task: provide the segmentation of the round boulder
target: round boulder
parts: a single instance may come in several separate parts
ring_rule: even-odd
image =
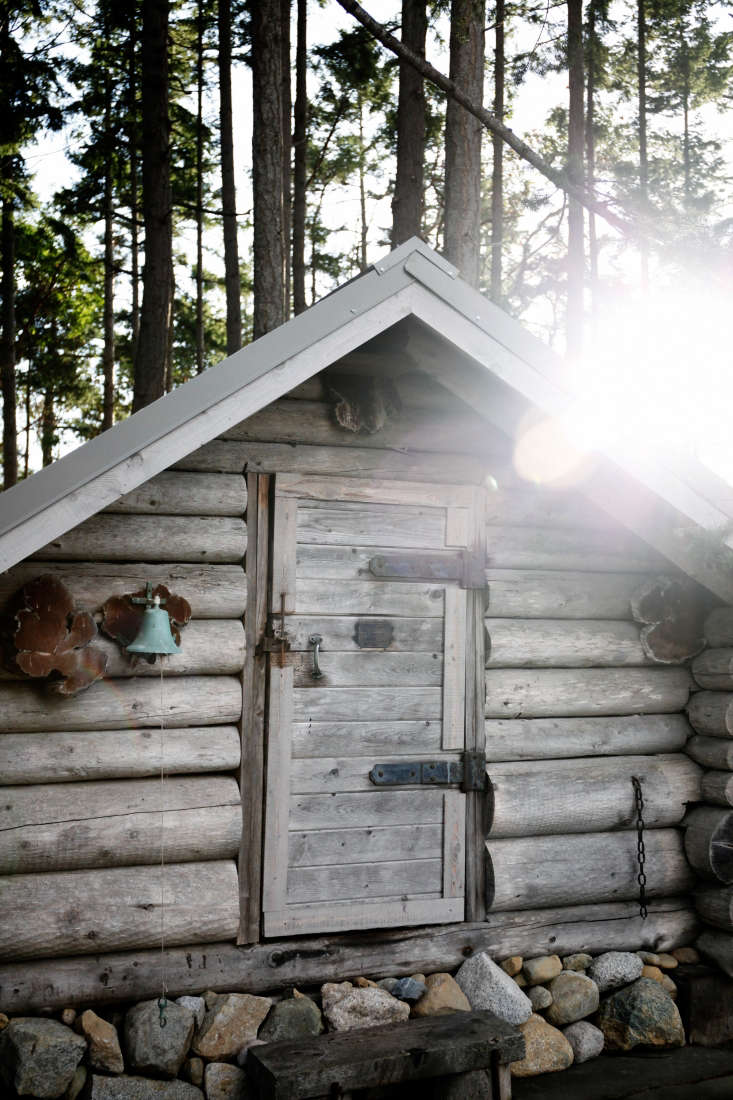
[[[596,1011],[599,1003],[599,991],[595,982],[584,973],[572,971],[564,971],[549,983],[549,989],[553,1001],[547,1012],[547,1020],[556,1026],[563,1026],[579,1020]]]

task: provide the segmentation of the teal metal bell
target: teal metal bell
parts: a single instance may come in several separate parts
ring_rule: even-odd
[[[177,645],[172,635],[168,613],[161,606],[160,598],[157,594],[152,598],[150,594],[152,585],[148,584],[148,594],[146,600],[134,600],[134,602],[146,602],[142,623],[134,641],[126,647],[126,651],[131,654],[150,655],[165,655],[179,653],[181,647]]]

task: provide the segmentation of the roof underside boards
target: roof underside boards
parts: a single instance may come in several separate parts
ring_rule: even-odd
[[[565,380],[562,361],[511,318],[456,277],[455,269],[415,238],[305,312],[2,495],[0,522],[0,571],[10,567],[137,486],[397,324],[392,335],[406,332],[410,360],[509,435],[517,435],[529,414],[571,425],[584,413]],[[720,540],[731,520],[730,493],[698,463],[676,469],[653,463],[627,439],[590,463],[582,491],[724,599],[733,603],[733,552]]]

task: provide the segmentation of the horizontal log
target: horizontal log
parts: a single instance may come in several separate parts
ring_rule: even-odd
[[[214,619],[234,619],[243,617],[246,603],[246,575],[241,565],[143,564],[118,563],[114,565],[96,562],[62,563],[30,560],[20,564],[0,575],[0,607],[24,584],[43,573],[50,573],[58,577],[68,587],[77,608],[93,611],[99,610],[108,598],[137,590],[149,579],[154,585],[163,584],[171,591],[183,595],[191,605],[193,618]]]
[[[488,614],[493,618],[533,618],[631,620],[630,602],[633,594],[648,575],[627,573],[597,573],[574,571],[547,571],[489,568],[486,573],[489,590]]]
[[[719,889],[708,889],[696,891],[694,897],[696,909],[701,919],[706,923],[727,931],[733,931],[733,887],[729,886]]]
[[[715,737],[693,736],[688,742],[685,750],[690,757],[700,764],[707,768],[718,769],[733,769],[733,741]]]
[[[153,679],[133,678],[125,680],[100,680],[79,695],[65,698],[45,691],[42,684],[6,682],[0,683],[0,732],[79,731],[158,726],[161,721],[161,683]],[[163,685],[163,719],[166,727],[229,724],[240,720],[242,705],[242,688],[240,679],[224,676],[176,677]]]
[[[294,758],[320,758],[338,756],[359,756],[367,754],[375,758],[395,754],[409,755],[439,752],[442,745],[442,722],[438,719],[419,721],[337,721],[315,722],[309,721],[293,723],[292,748]]]
[[[388,653],[366,650],[354,653],[333,652],[330,636],[325,634],[319,662],[322,674],[318,680],[313,677],[313,652],[294,653],[291,659],[294,669],[294,684],[300,688],[359,686],[380,686],[386,684],[405,686],[440,686],[443,680],[442,641],[438,652],[412,653],[408,652]]]
[[[733,693],[726,693],[710,691],[701,691],[692,695],[688,708],[688,717],[693,728],[699,733],[711,736],[724,738],[733,737]]]
[[[638,866],[636,833],[631,831],[618,833],[601,832],[576,835],[538,836],[486,841],[492,870],[493,897],[489,912],[634,899],[638,896]],[[679,829],[649,829],[645,834],[648,897],[664,897],[691,889],[695,876],[686,861]]]
[[[703,773],[701,784],[701,794],[704,801],[723,806],[733,806],[733,771],[708,771]],[[733,760],[733,750],[730,756]]]
[[[511,719],[486,719],[485,726],[487,760],[492,761],[533,760],[572,757],[665,753],[675,752],[684,748],[691,730],[683,715],[670,714],[666,715],[634,715],[622,717]]]
[[[119,515],[99,513],[63,534],[33,555],[35,560],[52,560],[154,562],[164,561],[229,563],[242,562],[246,549],[246,527],[243,519],[227,516],[183,516]]]
[[[697,939],[695,945],[702,954],[717,964],[729,977],[733,978],[733,936],[724,932],[705,929]]]
[[[733,811],[709,806],[698,806],[691,810],[685,819],[684,845],[688,860],[695,871],[701,878],[729,884],[733,883]]]
[[[136,730],[117,730],[8,734],[0,735],[0,782],[10,785],[69,782],[81,780],[138,778],[159,775],[161,763],[160,737],[157,731],[148,729]],[[162,758],[166,775],[231,771],[239,766],[241,753],[238,728],[232,726],[213,726],[165,730]]]
[[[0,959],[52,958],[56,956],[86,954],[157,947],[159,960],[162,899],[165,939],[170,948],[182,944],[215,942],[235,938],[238,924],[238,882],[235,862],[229,860],[203,863],[171,864],[164,868],[161,893],[161,867],[131,867],[9,876],[0,881],[5,911],[0,927]],[[160,983],[159,962],[154,968]]]
[[[486,718],[614,715],[675,712],[684,709],[689,696],[690,674],[686,668],[594,669],[488,670],[486,674]]]
[[[648,919],[640,919],[637,902],[604,903],[541,910],[490,914],[487,922],[371,932],[367,935],[348,934],[304,937],[243,948],[220,942],[199,949],[191,939],[185,947],[166,950],[166,974],[170,997],[210,989],[225,992],[237,987],[258,993],[343,980],[360,973],[376,977],[457,969],[468,954],[484,951],[500,959],[516,953],[530,957],[551,953],[567,954],[583,950],[595,954],[610,950],[669,950],[692,941],[699,925],[689,900],[681,898],[650,900]],[[0,967],[0,1002],[7,1013],[13,1014],[82,1003],[123,1003],[159,996],[160,949],[156,950],[78,956],[49,963],[43,961],[13,962]]]
[[[243,669],[245,649],[244,627],[242,620],[193,620],[181,631],[181,652],[165,657],[164,666],[165,676],[204,675],[235,675]],[[159,659],[152,664],[143,658],[133,658],[116,642],[100,633],[92,644],[107,655],[107,666],[105,674],[107,678],[150,676],[159,678],[161,665]],[[27,680],[22,674],[0,670],[0,679]]]
[[[711,611],[705,621],[704,628],[704,633],[709,647],[733,647],[733,607],[727,606],[716,608]]]
[[[638,627],[632,622],[606,621],[552,620],[487,618],[485,622],[488,633],[487,668],[553,667],[558,668],[651,665],[641,646]]]
[[[644,818],[647,828],[659,828],[680,823],[690,803],[700,798],[700,769],[682,753],[665,755],[592,758],[529,762],[493,763],[488,770],[494,790],[494,816],[489,838],[589,832],[634,828],[636,820],[636,806],[631,778],[634,774],[641,780],[644,799]]]
[[[694,679],[701,688],[727,692],[733,691],[733,648],[716,648],[705,650],[692,661],[691,668]]]
[[[197,471],[238,475],[243,471],[257,473],[295,473],[315,475],[335,475],[341,477],[375,478],[455,484],[482,484],[493,466],[490,458],[481,459],[468,454],[435,454],[415,451],[385,450],[356,446],[324,446],[282,443],[248,442],[216,439],[175,463],[174,470]]]
[[[620,528],[608,530],[577,529],[567,530],[553,527],[529,526],[502,526],[487,526],[487,555],[489,568],[525,569],[588,570],[599,572],[633,572],[664,569],[666,560],[639,539]]]
[[[186,473],[175,470],[168,470],[152,478],[104,509],[108,513],[118,513],[193,516],[243,516],[246,510],[247,500],[246,479],[240,474],[214,474],[202,472]]]
[[[93,817],[85,808],[74,821],[24,826],[9,832],[0,832],[0,874],[13,875],[41,872],[160,864],[162,846],[166,863],[218,860],[237,857],[242,829],[242,814],[240,805],[225,805],[159,812],[141,812]]]

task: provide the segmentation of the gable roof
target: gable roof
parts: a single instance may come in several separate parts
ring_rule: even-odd
[[[415,237],[304,312],[16,486],[0,494],[0,571],[9,567],[403,319],[411,316],[421,324],[425,354],[419,365],[500,428],[511,433],[525,410],[568,424],[582,416],[582,408],[567,381],[563,361],[513,319],[457,277],[457,270]],[[733,602],[733,552],[726,542],[733,518],[733,490],[694,461],[681,467],[651,460],[626,437],[597,463],[581,490],[726,601]],[[446,346],[460,358],[461,368],[445,354]]]

